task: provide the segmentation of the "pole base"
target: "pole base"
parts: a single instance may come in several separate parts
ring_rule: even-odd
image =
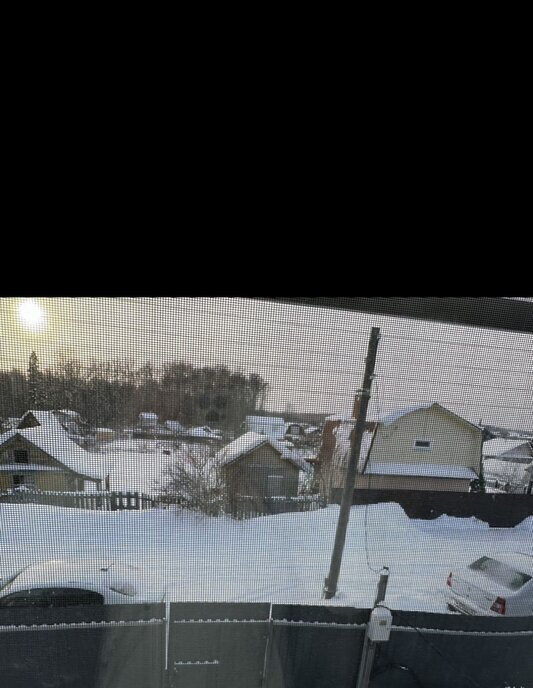
[[[336,593],[336,589],[334,588],[330,588],[328,583],[328,579],[325,579],[325,582],[323,590],[323,595],[322,595],[324,599],[330,599],[334,597]]]

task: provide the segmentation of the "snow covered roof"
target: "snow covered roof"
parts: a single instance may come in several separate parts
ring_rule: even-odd
[[[280,443],[260,433],[252,432],[247,432],[226,446],[217,453],[216,457],[219,462],[220,466],[225,466],[234,462],[264,444],[269,444],[280,454],[281,458],[290,461],[300,469],[306,471],[310,469],[309,465],[295,453],[295,454]]]
[[[23,415],[20,420],[18,428],[21,425],[28,414],[32,414],[39,424],[43,427],[47,427],[54,431],[60,432],[64,432],[63,427],[52,411],[28,410]]]
[[[493,456],[495,457],[501,454],[509,452],[508,457],[512,456],[513,450],[517,449],[521,447],[528,446],[531,448],[531,443],[524,439],[517,440],[502,438],[494,438],[496,439],[489,440],[483,443],[483,456]],[[517,455],[523,458],[524,454],[522,453]],[[531,452],[533,456],[533,450]]]
[[[344,416],[340,414],[332,414],[334,415],[327,416],[325,420],[327,421],[331,421],[335,422],[339,421],[344,422],[350,422],[354,424],[356,423],[356,419],[350,416]]]
[[[188,436],[197,437],[211,438],[216,439],[216,438],[220,439],[221,435],[219,431],[215,431],[208,426],[199,426],[201,427],[192,428],[187,432]]]
[[[76,419],[80,418],[80,414],[78,412],[68,409],[61,409],[56,412],[61,413],[70,416],[74,419]]]
[[[320,430],[318,427],[314,426],[307,426],[309,427],[305,427],[304,430],[305,434],[311,434],[317,432],[321,431]]]
[[[404,416],[419,410],[427,409],[435,407],[455,417],[466,424],[481,431],[479,427],[462,417],[446,408],[437,402],[430,403],[399,409],[392,413],[382,418],[379,422],[386,426],[391,425]]]
[[[168,429],[176,431],[180,431],[184,430],[184,426],[180,423],[178,421],[172,420],[167,420],[166,422],[165,420],[165,425]]]
[[[464,466],[405,462],[370,462],[363,473],[374,475],[390,475],[420,477],[454,478],[471,480],[478,477],[476,473],[471,469]]]
[[[30,428],[12,430],[0,436],[0,446],[17,435],[27,440],[60,462],[73,471],[88,478],[101,479],[100,463],[99,458],[93,455],[72,441],[58,422],[58,429],[49,425]]]
[[[260,433],[274,437],[274,439],[284,437],[286,425],[283,418],[279,417],[247,416],[246,419],[246,426],[249,431]]]
[[[392,413],[382,418],[380,422],[386,425],[391,425],[403,416],[418,410],[430,408],[434,404],[427,404],[423,405],[413,406],[399,409]]]

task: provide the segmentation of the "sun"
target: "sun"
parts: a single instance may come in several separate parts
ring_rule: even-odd
[[[18,310],[19,318],[23,326],[27,329],[34,331],[39,331],[44,329],[47,321],[45,312],[38,303],[30,299],[28,299],[19,304]]]

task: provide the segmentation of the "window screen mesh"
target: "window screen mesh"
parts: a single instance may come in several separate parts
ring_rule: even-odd
[[[4,298],[0,300],[0,585],[13,593],[18,571],[27,574],[20,589],[62,586],[65,582],[102,595],[111,604],[139,602],[235,602],[372,608],[382,567],[390,570],[385,602],[390,609],[451,614],[448,575],[460,577],[473,560],[511,550],[532,555],[533,361],[531,334],[327,307],[238,298]],[[349,460],[357,468],[345,540],[337,551],[341,562],[333,596],[325,597]],[[375,360],[367,388],[363,381],[372,328],[379,328]],[[533,591],[514,606],[515,615],[533,616]],[[484,614],[491,608],[470,595],[475,613]],[[526,555],[521,560],[525,575],[532,575]]]

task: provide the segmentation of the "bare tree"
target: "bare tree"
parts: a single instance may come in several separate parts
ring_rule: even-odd
[[[204,513],[210,515],[217,515],[221,513],[224,501],[225,487],[221,472],[215,454],[215,449],[208,445],[186,445],[180,449],[179,454],[175,460],[165,471],[163,481],[157,485],[164,502],[177,504],[184,508]]]

